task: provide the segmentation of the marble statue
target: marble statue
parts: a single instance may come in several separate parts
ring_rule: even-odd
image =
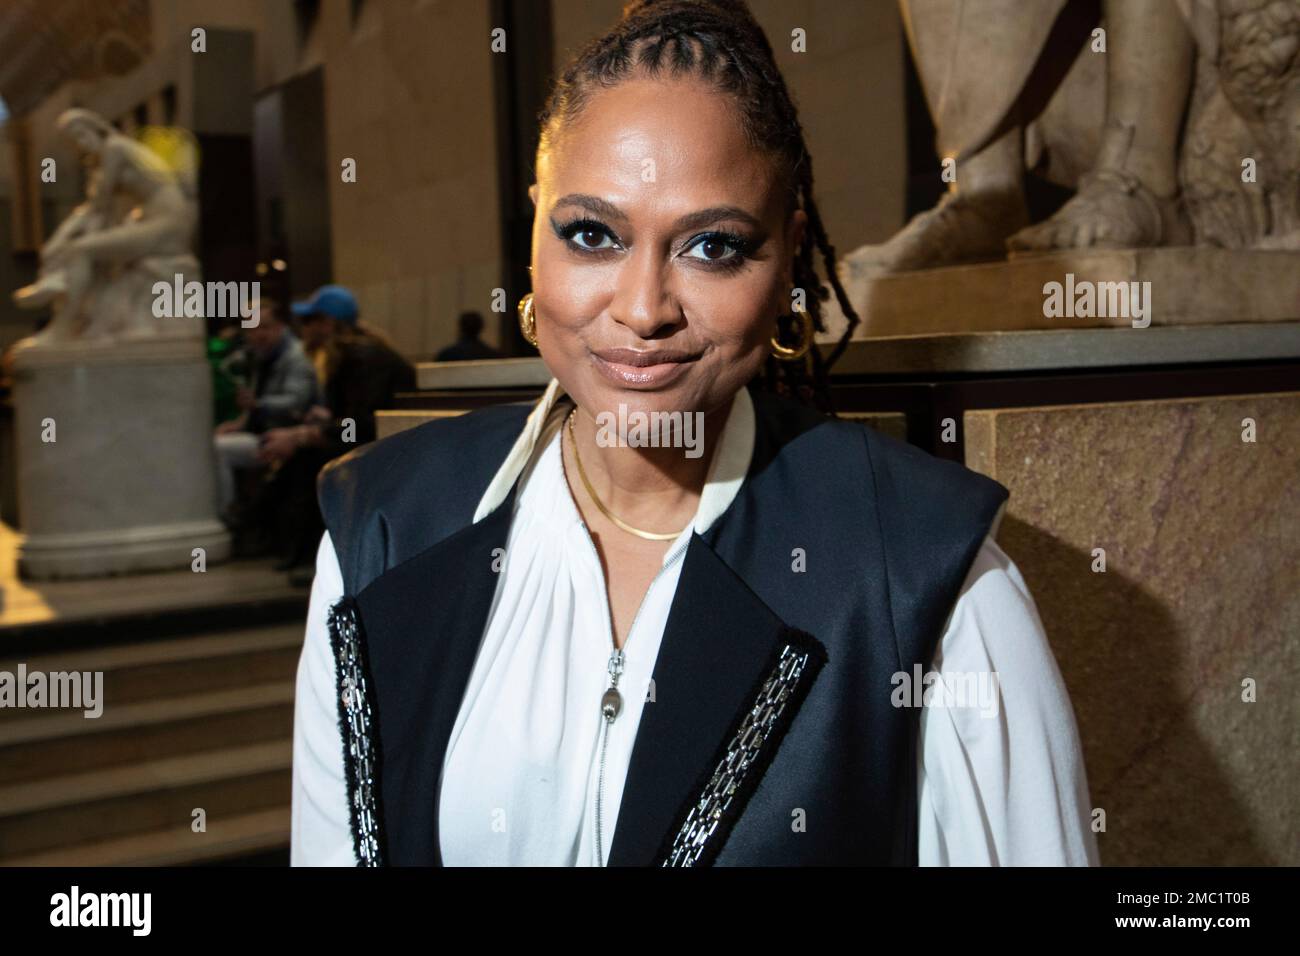
[[[192,141],[184,131],[159,132],[141,142],[121,134],[93,112],[72,108],[58,118],[58,128],[74,140],[89,162],[87,196],[44,244],[37,280],[13,295],[23,307],[53,306],[52,320],[40,334],[21,340],[12,353],[14,428],[19,525],[18,568],[24,579],[48,580],[174,569],[198,573],[230,556],[230,536],[216,515],[216,472],[212,442],[212,377],[205,350],[204,319],[173,305],[159,310],[155,283],[173,289],[200,270],[190,249],[197,219]]]
[[[110,342],[146,338],[201,338],[203,321],[182,315],[157,319],[151,306],[155,281],[198,276],[199,267],[191,249],[197,218],[193,163],[171,164],[147,145],[120,133],[93,111],[71,108],[59,116],[58,126],[84,153],[90,168],[86,198],[55,231],[42,248],[38,280],[13,294],[15,304],[28,309],[52,305],[53,317],[44,330],[24,343],[28,347],[55,347],[72,342]]]
[[[941,201],[883,244],[864,246],[844,258],[844,278],[850,284],[893,273],[998,259],[1016,254],[1085,249],[1126,249],[1193,244],[1238,249],[1300,249],[1300,0],[1103,0],[1101,25],[1095,21],[1096,5],[1074,0],[900,0],[907,32],[937,131],[937,149],[954,174]],[[1030,170],[1078,191],[1055,215],[1042,223],[1029,223],[1022,181]]]

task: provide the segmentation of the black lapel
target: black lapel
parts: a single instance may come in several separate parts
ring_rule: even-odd
[[[368,630],[384,633],[388,638],[369,647],[369,663],[377,688],[376,725],[383,733],[375,743],[381,759],[382,801],[387,811],[388,862],[394,864],[441,865],[435,791],[446,749],[473,667],[495,590],[510,526],[517,485],[493,512],[381,576],[357,598]],[[396,714],[410,715],[407,721],[383,722],[383,702],[391,699]],[[435,800],[433,812],[426,810],[429,802]]]
[[[691,538],[653,672],[654,700],[646,702],[633,748],[608,865],[710,864],[716,857],[768,764],[825,658],[824,648],[811,636],[787,626],[717,554],[698,533]]]

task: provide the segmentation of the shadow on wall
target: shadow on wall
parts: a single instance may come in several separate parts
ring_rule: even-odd
[[[1202,676],[1193,666],[1188,641],[1172,614],[1136,581],[1109,567],[1106,573],[1078,573],[1091,565],[1092,555],[1007,514],[997,540],[1021,570],[1036,603],[1071,698],[1082,741],[1093,807],[1105,810],[1106,831],[1097,835],[1104,865],[1272,865],[1297,862],[1263,834],[1273,828],[1256,819],[1240,797],[1240,790],[1281,784],[1288,772],[1280,764],[1291,750],[1283,731],[1264,753],[1257,734],[1232,767],[1224,761],[1225,753],[1244,749],[1233,733],[1241,725],[1214,722],[1228,708],[1237,708],[1244,721],[1256,716],[1255,705],[1240,703],[1240,685],[1231,661],[1218,659],[1215,674]],[[1294,795],[1275,794],[1280,803]]]

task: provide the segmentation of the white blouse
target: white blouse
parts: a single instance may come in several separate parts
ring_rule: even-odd
[[[570,406],[554,379],[476,509],[475,522],[498,506],[518,478],[520,487],[497,585],[479,651],[448,743],[438,792],[440,846],[446,865],[600,865],[608,859],[634,740],[691,531],[703,533],[730,504],[747,471],[754,440],[753,404],[744,388],[734,398],[693,522],[672,544],[639,609],[625,645],[620,682],[623,710],[611,725],[599,714],[613,642],[603,570],[564,476],[560,447],[562,421]],[[922,707],[918,754],[919,860],[922,865],[1096,865],[1097,851],[1078,736],[1065,688],[1020,573],[989,535],[976,556],[931,665],[941,676],[996,673],[994,707]],[[335,671],[326,623],[327,610],[344,594],[337,558],[327,532],[321,542],[298,675],[294,737],[291,861],[294,865],[354,865],[335,692]]]

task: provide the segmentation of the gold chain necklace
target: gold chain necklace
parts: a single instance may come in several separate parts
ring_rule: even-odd
[[[647,540],[666,541],[675,540],[685,529],[671,533],[655,533],[642,530],[630,525],[613,514],[598,497],[584,470],[579,454],[572,421],[577,411],[576,405],[567,417],[566,424],[572,443],[574,459],[584,488],[600,512],[622,530]]]

